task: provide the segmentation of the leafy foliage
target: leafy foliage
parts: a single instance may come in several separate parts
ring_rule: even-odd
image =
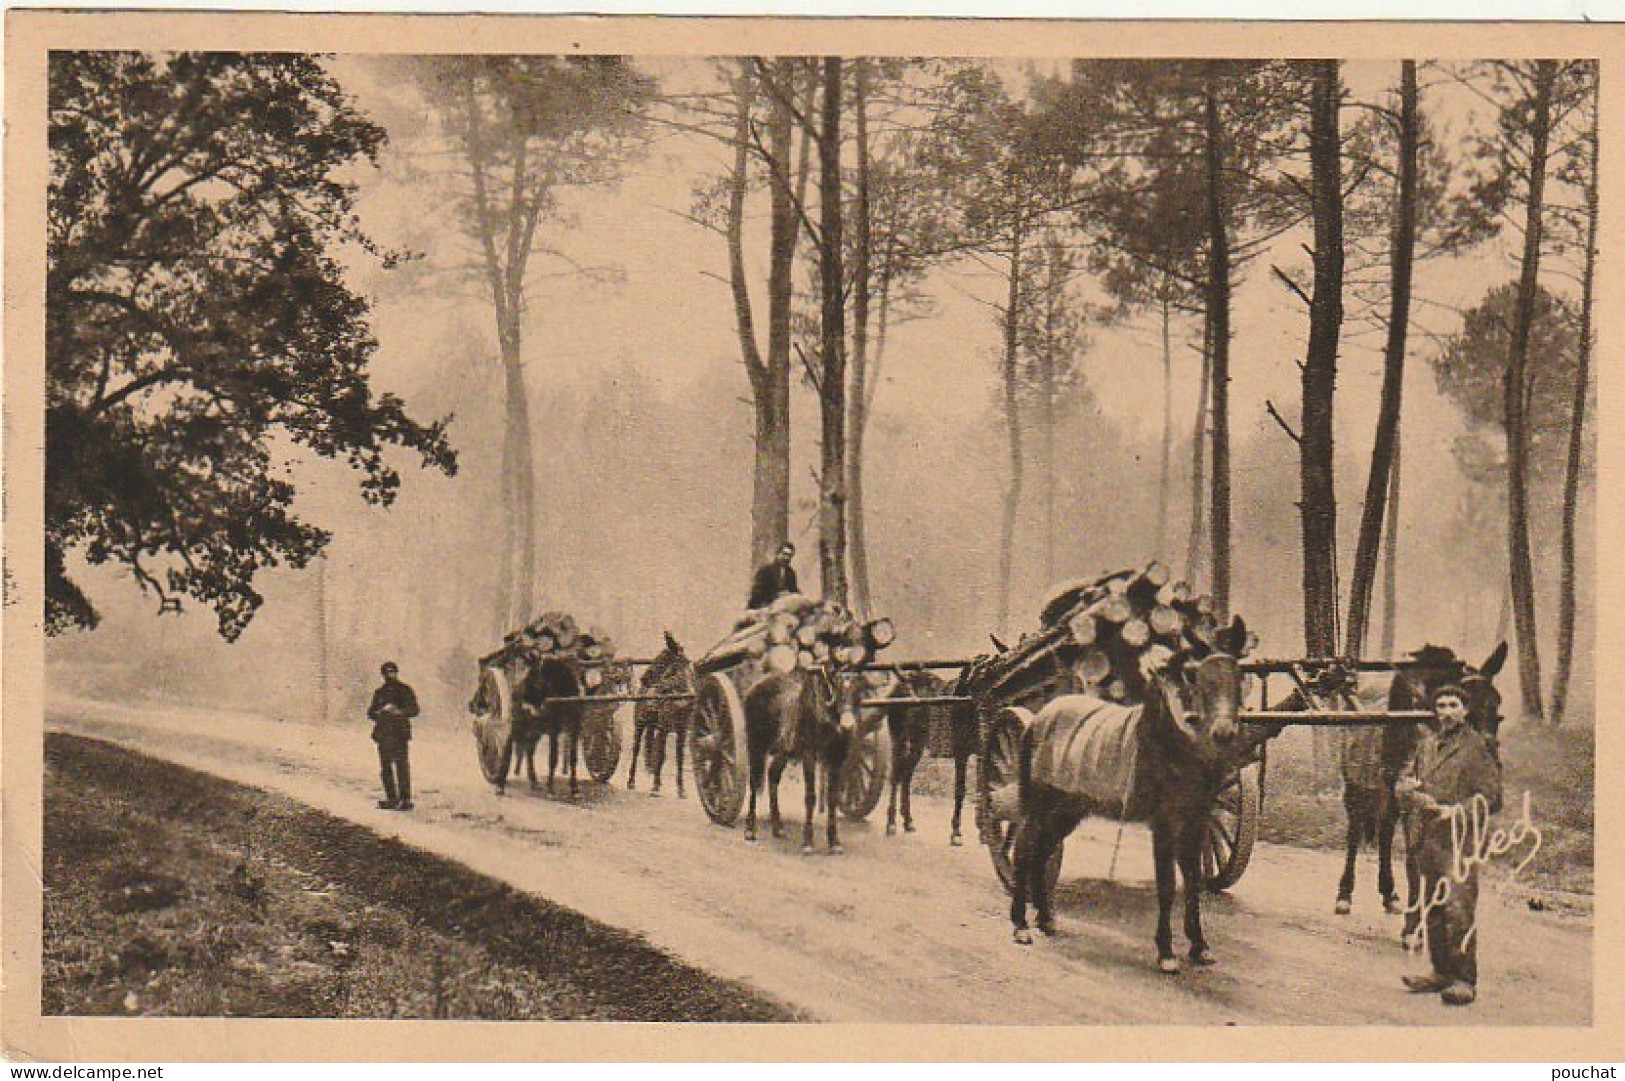
[[[1158,61],[1095,59],[1075,61],[1067,77],[1040,79],[1034,85],[1032,138],[1038,146],[1071,164],[1084,190],[1075,204],[1078,226],[1094,240],[1089,265],[1125,311],[1166,301],[1177,310],[1196,311],[1202,307],[1207,250],[1204,104],[1210,90],[1217,96],[1225,127],[1226,219],[1238,265],[1258,253],[1255,246],[1306,215],[1302,182],[1289,171],[1291,155],[1302,142],[1302,75],[1288,63],[1256,61]]]
[[[368,367],[376,347],[366,300],[348,290],[335,251],[347,242],[389,262],[361,233],[353,211],[354,192],[340,170],[374,157],[386,134],[351,107],[338,86],[312,57],[278,54],[53,53],[49,102],[51,174],[48,206],[46,527],[48,631],[95,626],[96,609],[67,574],[67,553],[78,548],[91,563],[120,562],[172,612],[186,595],[214,608],[223,638],[236,639],[262,602],[252,583],[258,570],[285,562],[300,568],[323,549],[329,535],[294,516],[287,441],[356,468],[366,500],[388,506],[401,482],[385,455],[390,444],[414,450],[428,467],[456,472],[443,422],[419,424],[396,397],[372,392]]]
[[[1504,390],[1518,284],[1510,281],[1491,290],[1479,304],[1465,314],[1461,331],[1446,341],[1432,361],[1439,390],[1460,408],[1473,430],[1456,444],[1456,457],[1465,475],[1481,483],[1500,483],[1504,470]],[[1569,431],[1571,402],[1576,374],[1578,314],[1572,305],[1542,288],[1537,294],[1529,345],[1528,414],[1530,422],[1530,459],[1534,478],[1551,481],[1560,475]],[[1486,439],[1486,432],[1494,436],[1493,444]]]

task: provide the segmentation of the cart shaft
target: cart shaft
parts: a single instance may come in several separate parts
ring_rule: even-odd
[[[1244,710],[1239,715],[1239,721],[1251,723],[1268,723],[1315,726],[1375,725],[1425,722],[1432,719],[1433,713],[1426,711],[1326,711]]]

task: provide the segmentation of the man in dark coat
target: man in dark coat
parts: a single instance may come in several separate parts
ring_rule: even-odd
[[[764,609],[781,595],[800,592],[796,576],[791,564],[795,553],[795,546],[788,541],[780,546],[775,559],[759,568],[754,576],[747,609]]]
[[[1475,832],[1468,823],[1501,810],[1502,796],[1500,767],[1481,735],[1467,724],[1466,694],[1460,687],[1449,683],[1434,691],[1435,730],[1424,737],[1395,790],[1408,819],[1408,837],[1414,847],[1421,878],[1421,902],[1426,913],[1425,930],[1433,972],[1403,977],[1405,985],[1415,993],[1438,992],[1446,1004],[1465,1005],[1476,999],[1478,934],[1476,922],[1479,853],[1457,851],[1464,844],[1470,844]]]
[[[367,715],[374,723],[371,737],[377,745],[385,798],[378,803],[379,808],[409,810],[413,809],[408,754],[411,737],[411,720],[419,714],[419,708],[413,689],[398,678],[398,665],[389,660],[380,667],[384,682],[374,693]]]

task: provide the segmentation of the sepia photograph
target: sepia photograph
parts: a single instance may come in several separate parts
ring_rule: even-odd
[[[1081,1058],[1091,1030],[1172,1030],[1138,1056],[1263,1054],[1181,1033],[1281,1026],[1320,1033],[1471,1028],[1459,1056],[1514,1055],[1530,1030],[1599,1038],[1596,742],[1602,687],[1598,388],[1610,344],[1604,120],[1618,118],[1618,35],[1393,32],[1378,23],[1332,35],[1038,26],[819,26],[620,20],[12,14],[8,20],[5,871],[8,1052],[71,1058],[63,1034],[97,1021],[717,1022],[733,1057],[824,1025],[1064,1028]],[[273,1025],[252,1045],[168,1044],[174,1058],[340,1055]],[[1440,1053],[1363,1036],[1361,1058]],[[805,1054],[878,1057],[880,1043]],[[890,1046],[929,1056],[919,1029]]]

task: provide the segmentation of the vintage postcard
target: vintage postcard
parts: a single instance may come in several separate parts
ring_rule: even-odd
[[[8,1057],[51,1061],[689,1059],[1620,1059],[1620,815],[1596,767],[1618,759],[1618,564],[1620,156],[1625,37],[1618,27],[11,12],[6,25],[4,1043]]]

